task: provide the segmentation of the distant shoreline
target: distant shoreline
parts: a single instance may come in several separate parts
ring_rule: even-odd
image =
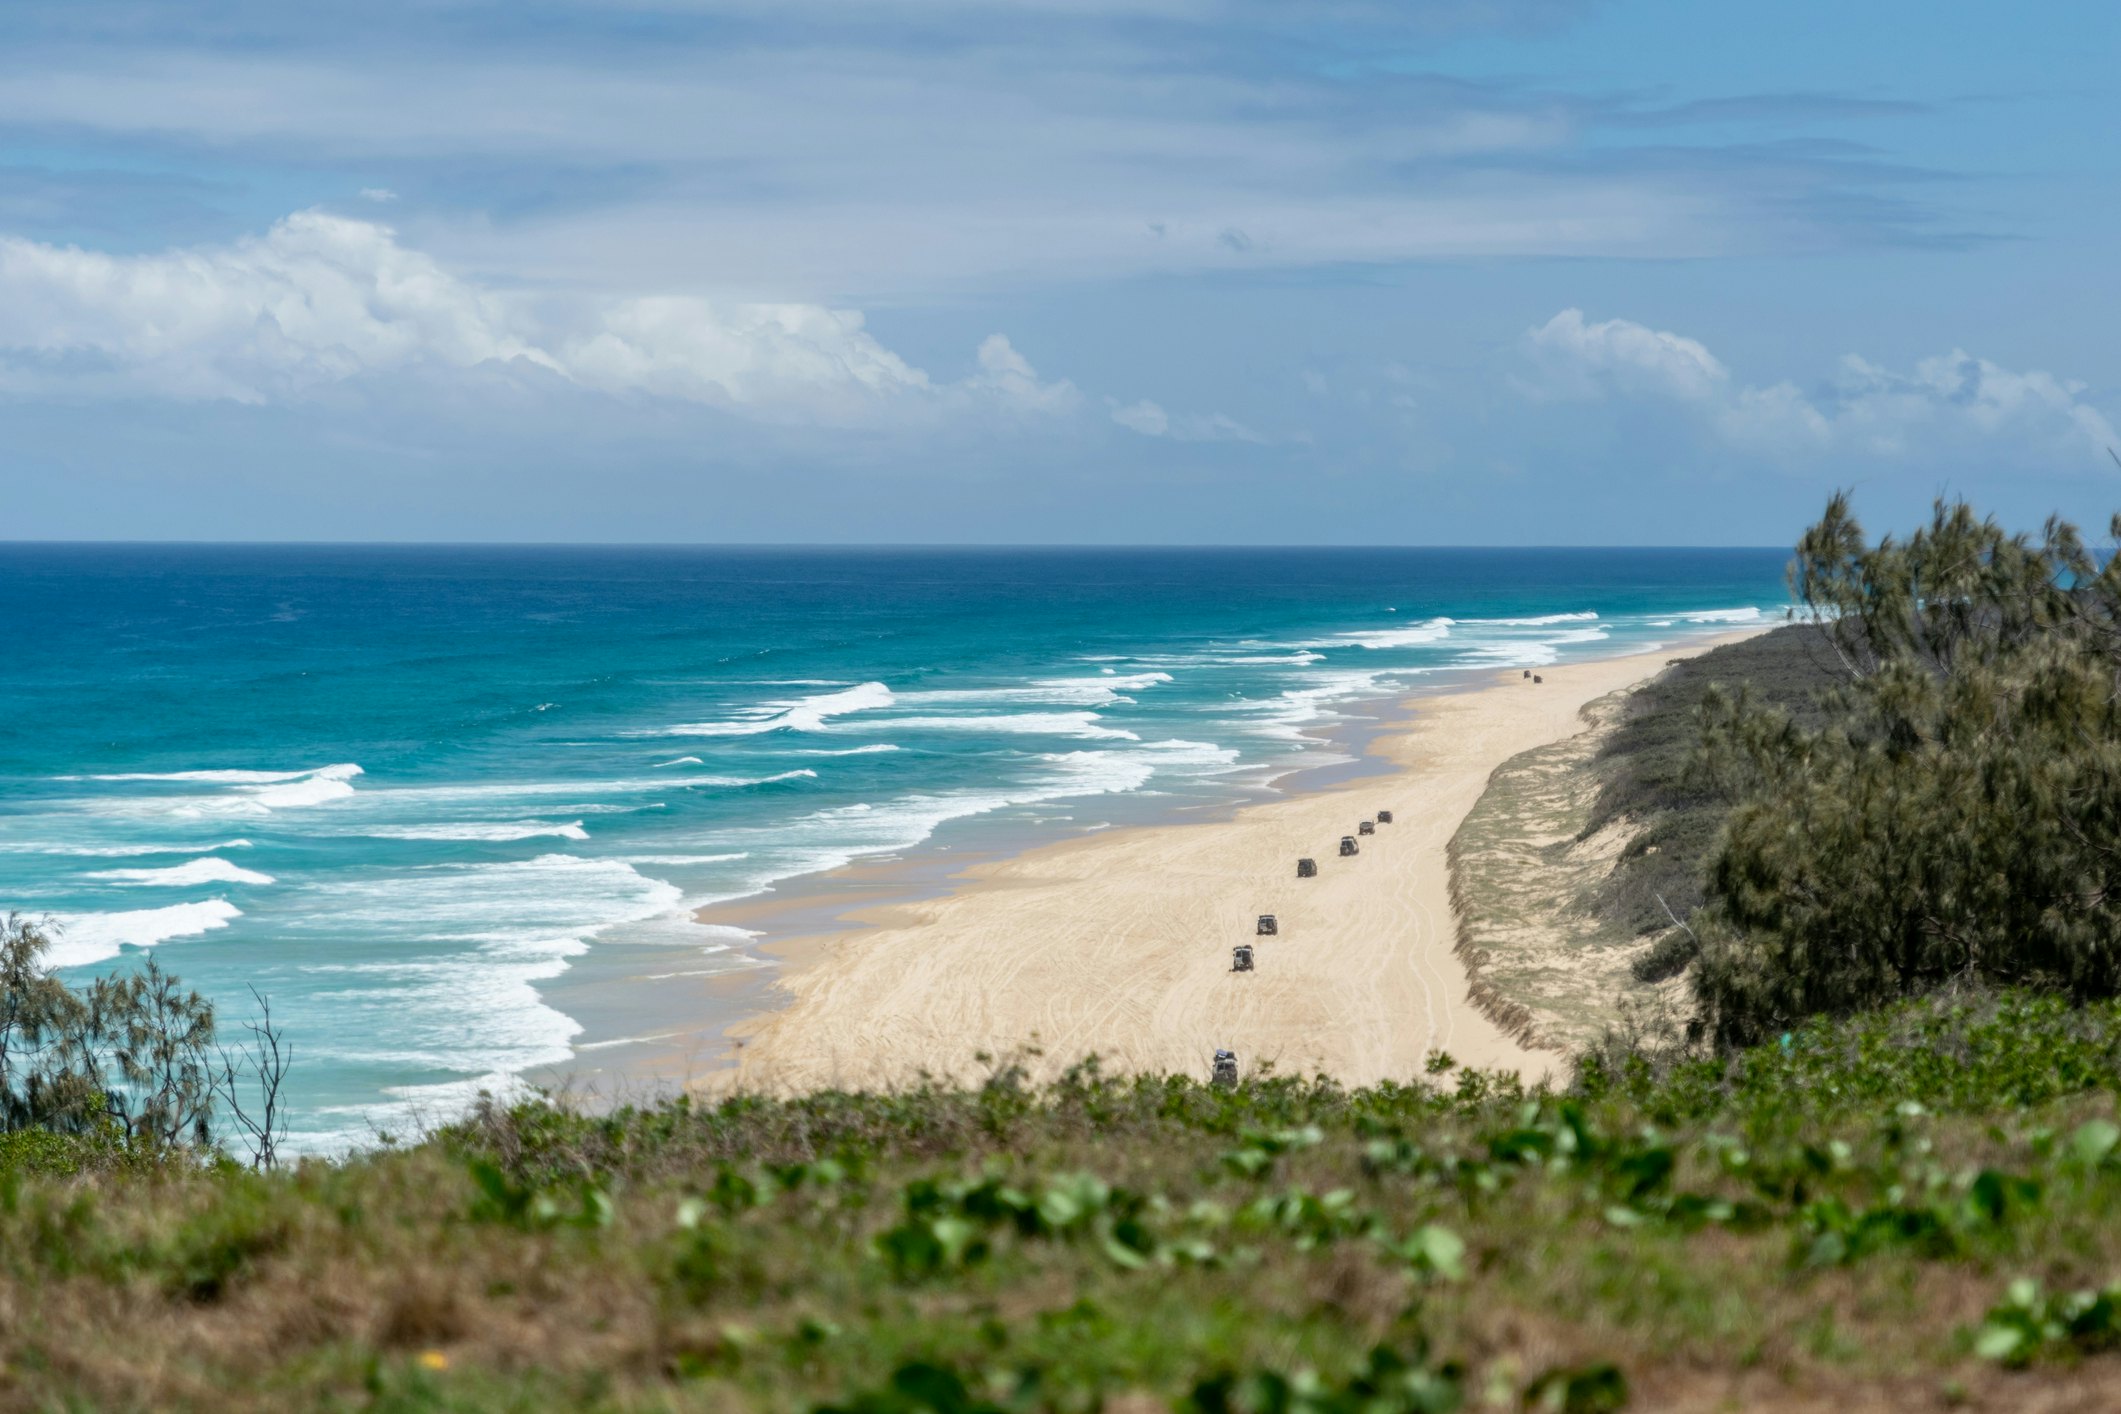
[[[1412,1077],[1432,1047],[1466,1063],[1545,1075],[1558,1057],[1521,1046],[1469,1002],[1449,901],[1446,845],[1497,766],[1517,753],[1576,733],[1584,704],[1652,677],[1667,663],[1767,629],[1766,624],[1647,653],[1542,668],[1537,686],[1512,671],[1474,689],[1401,701],[1410,717],[1380,731],[1368,749],[1383,771],[1293,792],[1210,820],[1124,827],[994,856],[848,866],[819,877],[799,900],[752,900],[700,910],[701,922],[758,927],[783,935],[764,949],[779,968],[717,985],[718,1010],[753,1013],[723,1030],[704,1020],[653,1049],[688,1056],[681,1078],[707,1092],[911,1084],[923,1076],[976,1081],[1001,1057],[1022,1057],[1042,1077],[1095,1053],[1107,1070],[1205,1073],[1215,1047],[1230,1046],[1244,1062],[1360,1083]],[[588,1083],[652,1084],[648,1055],[619,1055],[612,1071],[573,1068]],[[1352,861],[1335,855],[1338,838],[1383,808],[1396,814]],[[1232,947],[1255,943],[1259,968],[1249,976],[1229,973]],[[1319,860],[1319,878],[1297,881],[1293,861],[1302,854]],[[1255,939],[1255,919],[1276,912],[1280,933]]]

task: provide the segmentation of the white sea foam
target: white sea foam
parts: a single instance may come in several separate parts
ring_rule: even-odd
[[[1106,668],[1097,679],[1065,678],[1043,679],[1037,685],[1047,687],[1096,686],[1127,692],[1143,691],[1158,685],[1170,683],[1174,680],[1170,672],[1154,671],[1129,675],[1116,675],[1112,669]]]
[[[1761,609],[1756,606],[1688,612],[1678,616],[1688,623],[1747,623],[1760,621],[1764,617]]]
[[[273,785],[241,788],[249,798],[250,803],[265,811],[312,806],[353,795],[354,791],[349,778],[361,774],[360,766],[349,766],[342,768],[330,768],[303,778]]]
[[[910,709],[960,705],[997,705],[1020,704],[1100,707],[1134,701],[1126,693],[1126,684],[1139,680],[1114,677],[1051,681],[1018,686],[926,690],[896,693],[896,705]],[[1169,675],[1156,674],[1165,681]]]
[[[1528,638],[1517,638],[1489,643],[1468,645],[1453,661],[1453,667],[1532,667],[1548,665],[1559,661],[1562,649],[1572,645],[1605,640],[1609,637],[1607,630],[1603,626],[1570,630]]]
[[[225,899],[218,898],[151,909],[57,914],[53,919],[55,926],[51,947],[42,960],[47,967],[58,968],[86,965],[117,956],[122,946],[149,947],[171,939],[192,936],[225,927],[243,912]]]
[[[1423,669],[1313,670],[1300,676],[1306,686],[1284,690],[1278,697],[1231,704],[1255,720],[1254,734],[1300,742],[1312,740],[1307,729],[1337,718],[1334,703],[1390,696],[1396,690],[1387,680],[1420,675]]]
[[[895,744],[887,743],[877,743],[855,747],[840,749],[809,749],[796,754],[813,757],[841,757],[898,752],[905,749]]]
[[[1038,800],[1056,800],[1082,795],[1128,793],[1144,788],[1158,773],[1173,773],[1196,777],[1239,769],[1240,751],[1210,743],[1171,739],[1128,749],[1083,750],[1043,755],[1040,759],[1061,769],[1056,779],[1036,790]]]
[[[621,861],[630,865],[692,865],[736,861],[750,857],[748,851],[729,853],[628,855],[619,857]]]
[[[652,1043],[669,1038],[679,1033],[665,1032],[639,1036],[622,1037],[594,1042],[578,1042],[573,1048],[578,1054]],[[665,978],[679,974],[663,974]]]
[[[1407,628],[1340,633],[1330,640],[1309,642],[1293,646],[1312,648],[1354,645],[1373,650],[1413,647],[1441,641],[1451,636],[1455,620],[1445,617],[1437,617]]]
[[[181,854],[253,847],[250,840],[238,838],[205,845],[148,843],[127,845],[86,845],[15,842],[0,843],[0,853],[29,854],[89,858],[116,858],[166,854]]]
[[[1136,661],[1182,671],[1204,667],[1245,666],[1303,666],[1323,660],[1325,655],[1308,648],[1280,648],[1272,652],[1231,652],[1214,650],[1143,658]],[[1326,646],[1346,648],[1352,645],[1336,641]],[[1246,644],[1248,648],[1261,647],[1256,644]]]
[[[1576,611],[1528,617],[1484,619],[1463,621],[1469,625],[1485,625],[1523,627],[1536,627],[1600,619],[1600,615],[1593,611]]]
[[[710,924],[696,921],[689,908],[681,912],[627,924],[621,929],[611,930],[615,938],[629,944],[693,949],[704,955],[724,953],[747,944],[761,935],[758,931],[727,924]]]
[[[89,779],[101,781],[162,781],[236,785],[263,785],[302,780],[320,776],[341,780],[362,774],[362,768],[350,762],[322,767],[284,771],[213,769],[160,773],[122,773],[59,777],[66,780]]]
[[[677,775],[635,779],[555,781],[522,781],[436,786],[400,787],[363,794],[363,804],[380,809],[398,810],[415,805],[442,804],[466,800],[492,800],[546,796],[581,797],[615,794],[631,794],[699,788],[743,788],[815,776],[817,772],[807,767],[765,776]],[[597,809],[626,809],[631,807],[574,806],[569,812]]]
[[[651,734],[679,736],[745,736],[780,730],[818,731],[833,717],[892,706],[894,695],[882,682],[867,682],[835,692],[803,698],[793,702],[765,704],[752,718],[740,721],[678,724]]]
[[[528,946],[543,953],[557,937],[568,951],[601,928],[670,911],[683,897],[674,885],[642,875],[622,861],[553,853],[519,861],[446,864],[322,884],[314,892],[323,906],[314,914],[318,926],[355,925],[432,942],[470,939]]]
[[[867,724],[846,724],[836,730],[856,730],[865,726],[891,730],[1048,735],[1095,739],[1138,740],[1137,733],[1102,725],[1096,713],[1091,711],[1072,712],[920,717],[881,719]]]
[[[350,781],[364,772],[357,763],[340,763],[314,769],[288,772],[230,771],[217,770],[168,773],[133,773],[93,777],[108,782],[168,782],[227,785],[230,791],[215,795],[168,795],[130,796],[85,802],[85,807],[98,813],[166,815],[181,818],[228,816],[263,816],[276,810],[309,807],[352,796],[356,792]]]
[[[449,864],[336,879],[313,888],[314,906],[288,923],[289,933],[318,932],[333,940],[351,933],[386,944],[335,968],[314,967],[313,1003],[332,1009],[335,1058],[351,1063],[414,1065],[470,1078],[390,1091],[391,1103],[319,1112],[324,1124],[301,1144],[323,1149],[359,1142],[365,1119],[401,1131],[421,1120],[446,1121],[483,1088],[500,1093],[521,1071],[566,1060],[580,1026],[541,997],[537,984],[554,979],[600,935],[656,919],[693,931],[705,945],[726,941],[690,922],[681,890],[621,862],[554,853],[506,863]],[[343,1131],[327,1128],[335,1118],[348,1121]]]
[[[703,765],[701,758],[689,755],[654,764],[656,769],[687,765]]]
[[[1172,680],[1168,673],[1150,672],[1135,675],[1045,679],[1028,684],[974,688],[942,688],[895,693],[882,682],[868,682],[836,692],[785,703],[767,703],[746,720],[682,724],[663,729],[657,735],[698,736],[747,736],[782,730],[808,732],[906,726],[912,729],[1036,732],[1102,737],[1108,731],[1086,725],[1090,714],[1025,714],[1021,716],[893,717],[848,724],[834,719],[898,707],[917,709],[950,706],[1022,704],[1097,707],[1131,700],[1123,695]],[[1064,715],[1072,720],[1060,726]]]
[[[1160,772],[1199,777],[1240,769],[1240,752],[1210,742],[1170,739],[1130,747],[1043,753],[1031,758],[1043,769],[1037,777],[989,790],[915,793],[879,802],[858,802],[816,811],[786,823],[738,832],[751,846],[760,868],[735,891],[704,902],[748,896],[768,889],[784,879],[837,868],[860,858],[901,852],[918,846],[951,821],[1060,800],[1143,790]]]
[[[532,821],[506,822],[470,822],[405,826],[378,826],[362,832],[366,837],[403,840],[508,842],[541,837],[557,837],[580,841],[590,838],[581,821],[563,822]]]
[[[218,857],[203,857],[178,865],[160,868],[126,868],[91,871],[85,877],[93,880],[135,886],[177,887],[211,883],[236,883],[266,885],[276,882],[272,876],[244,868]]]

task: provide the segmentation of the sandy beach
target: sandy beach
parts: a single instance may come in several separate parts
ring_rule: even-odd
[[[993,1067],[980,1057],[1022,1057],[1035,1077],[1048,1077],[1093,1054],[1108,1072],[1183,1072],[1205,1078],[1217,1047],[1236,1050],[1245,1069],[1332,1076],[1351,1085],[1419,1075],[1432,1049],[1470,1065],[1548,1075],[1561,1057],[1522,1047],[1474,1008],[1454,946],[1446,845],[1496,767],[1516,754],[1581,731],[1584,704],[1655,675],[1667,663],[1745,634],[1730,634],[1648,654],[1546,668],[1538,685],[1512,672],[1477,690],[1410,700],[1411,718],[1372,744],[1390,771],[1248,807],[1227,820],[1115,830],[975,866],[946,895],[846,914],[857,929],[782,944],[781,1008],[732,1029],[733,1065],[695,1082],[706,1089],[785,1093],[825,1087],[888,1087],[934,1077],[977,1081]],[[1337,855],[1338,840],[1384,809],[1394,813],[1351,859]],[[1254,944],[1256,971],[1232,973],[1232,948]],[[1257,915],[1276,914],[1278,935],[1255,937]],[[1318,877],[1297,878],[1299,856],[1317,859]]]

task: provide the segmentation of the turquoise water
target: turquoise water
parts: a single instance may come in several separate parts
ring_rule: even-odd
[[[750,935],[691,922],[690,911],[842,864],[995,833],[1083,831],[1153,811],[1250,797],[1283,772],[1331,760],[1330,728],[1357,704],[1466,673],[1633,651],[1781,613],[1783,552],[1755,550],[825,550],[386,547],[111,547],[0,545],[0,627],[12,671],[0,683],[0,904],[56,923],[55,962],[76,977],[127,964],[148,946],[185,979],[240,1012],[251,984],[268,994],[299,1044],[297,1143],[330,1150],[567,1057],[580,1028],[539,989],[599,944],[657,944],[685,975],[758,965]]]

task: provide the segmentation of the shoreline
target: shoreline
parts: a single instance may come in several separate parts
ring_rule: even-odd
[[[692,1083],[734,1063],[737,1044],[730,1033],[785,1004],[778,979],[812,940],[869,930],[866,913],[951,893],[973,868],[1100,832],[1060,834],[1021,821],[954,821],[945,834],[902,852],[865,856],[833,868],[777,881],[759,892],[699,905],[687,913],[696,922],[754,933],[738,959],[696,971],[678,969],[667,946],[599,943],[559,976],[538,985],[542,996],[583,1027],[570,1059],[526,1070],[521,1078],[541,1088],[588,1095],[600,1103],[621,1102]],[[1230,797],[1151,811],[1144,800],[1085,797],[1114,807],[1108,813],[1139,817],[1103,825],[1102,830],[1216,823],[1251,805],[1387,772],[1391,767],[1371,749],[1376,739],[1399,728],[1411,701],[1464,689],[1456,684],[1349,701],[1315,739],[1326,759],[1260,770]],[[997,830],[1001,838],[966,839],[971,830]],[[1485,674],[1461,669],[1454,673],[1472,680]]]
[[[1245,1069],[1327,1075],[1351,1084],[1415,1077],[1431,1048],[1470,1065],[1548,1076],[1560,1057],[1522,1046],[1470,1000],[1449,895],[1448,842],[1498,766],[1518,753],[1575,735],[1588,702],[1649,679],[1669,663],[1766,630],[1763,624],[1645,653],[1545,667],[1541,685],[1501,672],[1482,686],[1397,700],[1397,717],[1368,732],[1362,756],[1378,767],[1191,821],[1130,825],[1024,848],[846,865],[795,897],[746,900],[699,909],[698,921],[783,933],[759,951],[777,965],[722,979],[715,990],[753,1013],[719,1031],[696,1020],[686,1039],[685,1088],[716,1094],[979,1080],[1009,1057],[1043,1080],[1094,1053],[1108,1071],[1206,1073],[1215,1047],[1235,1048]],[[1396,812],[1353,860],[1334,855],[1336,840],[1381,808]],[[1257,971],[1231,974],[1231,947],[1254,943]],[[1254,918],[1276,912],[1281,933],[1255,939]],[[1319,878],[1295,879],[1299,854],[1319,860]],[[639,1065],[620,1062],[613,1075],[637,1083],[650,1079]]]

